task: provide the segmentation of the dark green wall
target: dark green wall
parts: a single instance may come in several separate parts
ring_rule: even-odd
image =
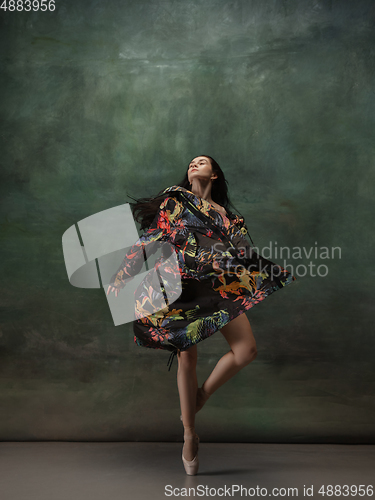
[[[255,244],[260,248],[270,244],[300,248],[341,247],[341,258],[285,257],[298,280],[247,312],[258,346],[258,358],[217,391],[197,417],[197,431],[204,440],[283,442],[375,442],[373,259],[374,236],[373,225],[375,173],[375,9],[373,1],[276,0],[126,1],[89,2],[66,0],[52,13],[0,13],[1,177],[1,279],[0,365],[1,387],[0,440],[182,440],[175,362],[169,373],[166,364],[170,353],[138,347],[133,342],[132,324],[114,327],[103,289],[78,289],[69,284],[62,251],[62,234],[75,222],[96,213],[131,201],[126,195],[148,196],[179,181],[193,156],[209,154],[217,160],[227,176],[232,201],[245,217]],[[198,383],[202,383],[228,346],[219,331],[198,346]],[[316,265],[328,265],[327,277],[316,276]],[[282,265],[285,259],[273,254],[274,260]],[[307,266],[314,264],[314,277]]]

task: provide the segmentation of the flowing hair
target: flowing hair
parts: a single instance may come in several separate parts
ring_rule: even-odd
[[[153,197],[143,198],[135,198],[129,195],[127,196],[136,201],[128,203],[130,204],[134,218],[137,222],[141,224],[141,230],[146,229],[150,226],[154,219],[161,203],[166,197],[170,196],[170,192],[162,194],[163,189]],[[227,185],[228,183],[220,166],[211,156],[205,155],[198,155],[208,158],[211,164],[213,173],[217,174],[217,178],[213,180],[211,191],[211,196],[214,202],[224,207],[229,216],[234,213],[229,210],[230,205],[242,216],[242,214],[238,211],[229,198]],[[188,170],[187,170],[183,179],[179,183],[173,184],[189,190],[191,189],[188,177]]]

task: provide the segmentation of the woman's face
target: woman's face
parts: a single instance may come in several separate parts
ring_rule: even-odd
[[[195,178],[196,178],[208,181],[212,178],[212,180],[218,176],[212,172],[212,167],[210,161],[210,159],[204,156],[198,156],[191,161],[188,168],[188,179],[191,184]]]

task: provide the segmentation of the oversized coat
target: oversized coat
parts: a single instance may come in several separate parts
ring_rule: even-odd
[[[225,216],[207,201],[181,186],[173,185],[160,193],[165,196],[150,227],[128,251],[120,267],[111,280],[111,285],[119,289],[123,288],[141,269],[145,260],[164,242],[168,242],[176,254],[175,265],[164,268],[161,288],[154,285],[158,266],[166,257],[161,257],[139,285],[135,293],[135,315],[137,319],[133,322],[134,340],[137,345],[147,347],[172,351],[168,364],[169,370],[177,350],[185,350],[212,335],[236,317],[262,301],[271,294],[296,280],[289,271],[256,253],[245,237],[248,232],[244,218],[230,212]],[[170,299],[162,309],[157,305],[167,295]],[[179,273],[181,288],[176,287],[176,273]]]

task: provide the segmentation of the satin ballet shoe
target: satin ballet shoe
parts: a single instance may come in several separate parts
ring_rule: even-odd
[[[199,437],[196,433],[194,436],[189,436],[184,438],[184,440],[189,439],[195,439],[197,443],[197,451],[195,457],[190,461],[186,460],[183,455],[183,451],[182,454],[182,459],[186,474],[189,475],[196,475],[198,471],[199,465],[198,453],[199,445]]]
[[[209,399],[210,395],[203,390],[203,388],[198,388],[197,391],[197,399],[199,395],[199,398],[201,402],[203,399],[203,402],[197,410],[196,408],[196,413],[201,410],[204,405],[207,401]],[[182,413],[181,415],[180,413],[180,419],[183,424],[183,422]]]

